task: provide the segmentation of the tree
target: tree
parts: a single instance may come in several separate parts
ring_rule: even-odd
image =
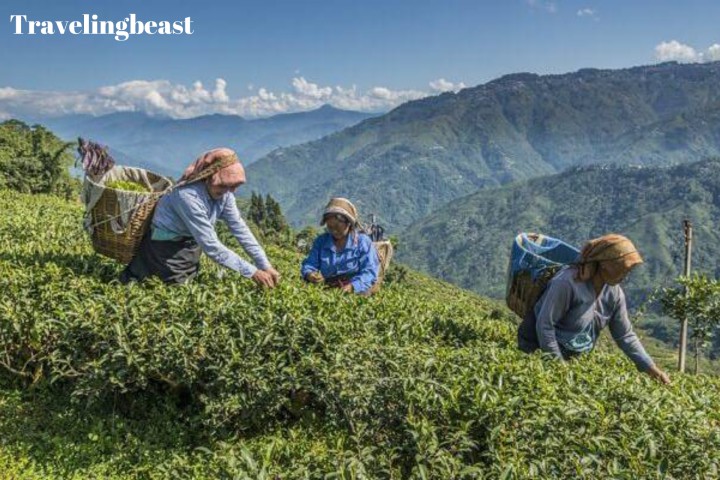
[[[288,229],[288,224],[282,212],[279,204],[273,197],[268,194],[265,199],[265,207],[266,229],[272,232],[282,233]]]
[[[700,275],[696,274],[690,277],[680,277],[678,281],[680,285],[676,288],[665,288],[660,291],[660,300],[664,313],[669,315],[678,320],[687,319],[692,330],[691,337],[695,342],[695,373],[698,373],[700,350],[711,338],[720,323],[720,282],[715,279],[710,279],[704,274]]]
[[[70,177],[69,168],[74,161],[71,151],[72,143],[64,142],[44,127],[40,125],[29,126],[19,120],[8,120],[0,124],[0,187],[12,189],[27,193],[50,193],[70,198],[79,190],[79,181]]]
[[[289,227],[288,223],[283,214],[279,203],[269,194],[263,199],[262,195],[252,192],[248,212],[248,217],[252,223],[256,226],[263,238],[272,238],[276,241],[281,242],[292,242],[294,235]]]
[[[251,196],[249,213],[248,214],[251,221],[255,223],[258,227],[262,227],[264,225],[265,213],[265,209],[263,201],[262,196],[253,192],[252,192]]]

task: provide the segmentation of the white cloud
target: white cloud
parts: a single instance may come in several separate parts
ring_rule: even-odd
[[[662,62],[674,61],[684,63],[692,63],[715,62],[720,61],[720,44],[715,43],[709,46],[705,51],[701,51],[687,44],[681,43],[676,40],[672,40],[668,42],[662,42],[655,46],[655,58]]]
[[[361,92],[357,87],[325,86],[309,81],[301,76],[292,79],[288,91],[272,91],[266,88],[251,86],[245,97],[231,98],[227,92],[228,83],[223,79],[217,78],[212,89],[208,89],[199,80],[188,86],[172,83],[166,80],[135,80],[102,87],[95,90],[70,92],[22,90],[10,87],[0,87],[0,110],[3,114],[19,116],[55,116],[69,114],[83,114],[100,115],[117,112],[144,112],[150,115],[168,116],[174,118],[189,118],[211,113],[234,114],[250,118],[315,109],[324,104],[330,104],[338,108],[361,111],[387,111],[405,102],[446,91],[455,91],[465,87],[464,83],[453,83],[441,78],[429,83],[430,89],[426,91],[414,90],[393,90],[380,85]]]
[[[223,79],[219,78],[216,80],[216,84],[215,89],[212,95],[212,97],[216,102],[225,103],[229,102],[229,98],[225,90],[228,83]]]
[[[17,90],[14,89],[10,87],[3,87],[5,88],[0,88],[0,100],[2,100],[13,97],[17,91]]]
[[[689,63],[701,61],[702,54],[699,54],[693,47],[681,43],[675,40],[668,42],[662,42],[655,47],[655,55],[658,60],[663,61],[676,61]]]
[[[391,100],[393,93],[389,89],[382,87],[374,87],[369,92],[372,97],[383,100]]]
[[[556,13],[558,9],[556,1],[538,0],[526,0],[527,3],[531,8],[544,10],[549,13]]]
[[[700,51],[689,45],[681,43],[675,40],[667,42],[662,42],[655,47],[655,56],[658,61],[677,61],[683,63],[697,63],[713,61],[720,61],[720,44],[714,44],[708,47],[706,51]]]
[[[444,92],[451,91],[456,92],[466,87],[466,85],[462,82],[455,84],[442,78],[429,82],[430,88],[435,92]]]
[[[708,48],[707,53],[705,57],[707,61],[720,61],[720,44],[713,44]]]
[[[330,87],[319,87],[317,84],[308,82],[304,77],[297,77],[292,79],[292,84],[297,94],[320,100],[325,100],[332,96],[334,90]]]
[[[595,17],[597,13],[597,11],[591,8],[584,8],[582,9],[577,11],[577,16],[582,17]]]

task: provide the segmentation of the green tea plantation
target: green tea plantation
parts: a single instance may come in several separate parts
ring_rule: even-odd
[[[82,206],[53,196],[0,193],[0,479],[120,478],[327,479],[447,479],[720,478],[720,382],[712,377],[673,375],[673,386],[664,387],[641,374],[614,348],[603,348],[580,360],[565,364],[515,350],[515,323],[501,305],[415,273],[395,270],[378,296],[362,298],[303,284],[298,273],[301,255],[287,248],[267,246],[268,255],[284,278],[274,291],[260,291],[249,281],[204,261],[199,277],[190,285],[169,287],[155,281],[123,287],[116,279],[123,266],[95,254],[81,228]]]

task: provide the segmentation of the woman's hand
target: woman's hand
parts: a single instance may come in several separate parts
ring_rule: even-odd
[[[272,277],[276,286],[279,285],[281,276],[279,272],[272,267],[267,268],[269,269],[263,270],[267,273]]]
[[[316,284],[324,282],[324,278],[320,271],[312,271],[305,276],[305,278],[308,282]]]
[[[353,287],[352,283],[348,283],[348,284],[341,287],[341,290],[346,293],[352,293],[353,291]]]
[[[266,271],[261,270],[257,270],[253,276],[251,277],[254,282],[264,288],[275,288],[276,284],[275,280],[271,274]]]
[[[657,380],[666,385],[669,385],[671,382],[669,376],[655,365],[653,365],[646,373],[653,378]]]

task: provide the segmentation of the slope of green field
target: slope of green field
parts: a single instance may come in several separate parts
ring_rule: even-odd
[[[283,285],[271,292],[258,291],[247,281],[205,262],[195,283],[171,288],[156,282],[127,287],[113,281],[122,267],[95,255],[80,230],[81,207],[52,197],[0,191],[0,418],[0,478],[514,478],[716,478],[720,461],[720,382],[712,378],[676,376],[673,386],[663,387],[640,374],[614,349],[603,349],[567,365],[515,350],[514,326],[505,310],[496,303],[414,273],[394,274],[382,292],[369,300],[303,285],[298,274],[299,253],[268,246],[269,256],[284,275]]]

